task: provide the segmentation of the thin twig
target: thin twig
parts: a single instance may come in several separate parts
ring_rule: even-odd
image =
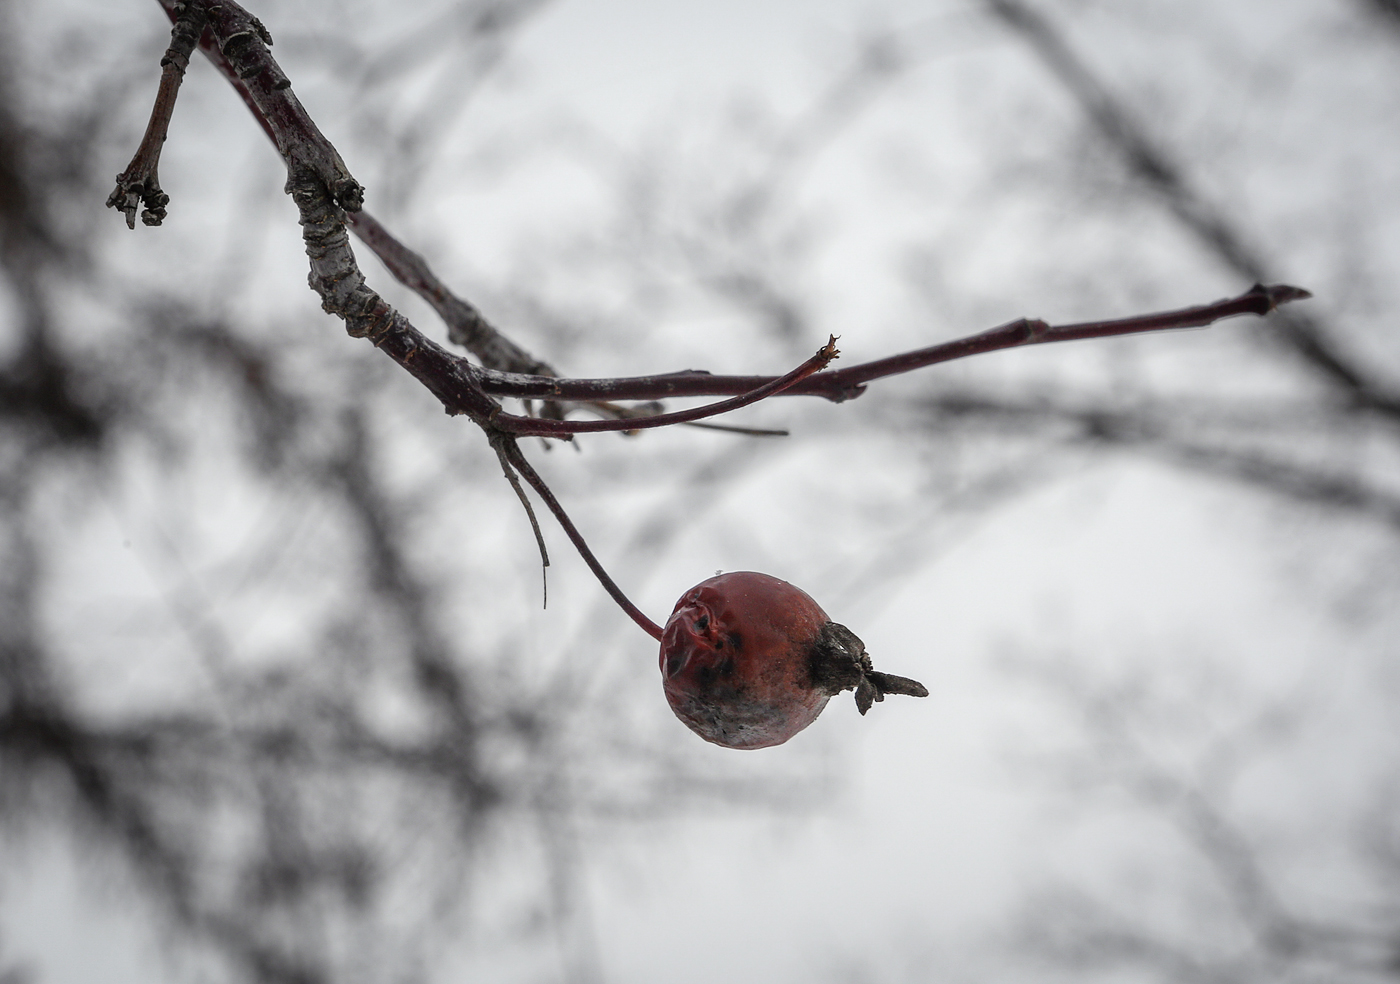
[[[800,381],[783,391],[785,395],[821,396],[839,402],[859,396],[870,381],[936,364],[1018,346],[1207,326],[1215,321],[1246,314],[1263,316],[1283,304],[1312,296],[1308,291],[1286,285],[1256,285],[1242,295],[1208,304],[1121,319],[1053,326],[1038,320],[1022,319],[970,336],[917,350],[816,375]],[[748,392],[773,381],[771,377],[719,375],[694,370],[653,376],[583,379],[534,377],[483,370],[478,376],[483,392],[493,396],[527,399],[557,399],[590,402],[600,400],[650,400],[671,397],[712,396]]]
[[[142,140],[128,167],[116,177],[116,187],[105,204],[124,212],[129,230],[134,228],[137,205],[145,204],[141,219],[146,226],[159,226],[164,219],[169,198],[159,187],[158,164],[180,88],[189,60],[206,23],[205,3],[198,0],[175,5],[177,12],[171,35],[171,42],[160,62],[162,73],[150,120]]]
[[[312,174],[323,183],[337,205],[348,211],[357,211],[363,205],[364,189],[353,176],[335,148],[321,132],[293,92],[288,78],[267,49],[272,43],[271,34],[258,19],[233,0],[221,0],[216,4],[207,4],[208,28],[199,38],[199,48],[235,88],[273,142],[288,169],[289,181],[303,174]],[[156,0],[174,21],[182,14],[185,0]]]
[[[641,628],[659,642],[662,636],[662,629],[637,608],[605,570],[569,517],[553,492],[521,452],[515,439],[508,435],[502,435],[497,450],[506,455],[509,462],[537,492],[565,531],[585,562],[605,589],[629,617]]]
[[[709,422],[692,421],[681,425],[699,429],[706,429],[754,437],[790,437],[790,431],[782,429],[747,427]]]
[[[811,357],[794,370],[729,400],[676,412],[618,420],[612,419],[578,421],[542,419],[499,413],[494,416],[493,423],[498,429],[518,435],[546,437],[588,432],[629,431],[687,423],[738,409],[779,393],[822,369],[840,354],[835,347],[836,336],[829,336],[829,341]]]
[[[532,506],[506,451],[502,447],[503,437],[493,434],[491,442],[500,462],[505,477],[515,492],[528,517],[540,553],[542,580],[543,602],[542,607],[547,608],[547,570],[550,565],[547,549],[536,514]]]
[[[605,401],[589,402],[566,402],[553,404],[566,414],[575,409],[594,412],[608,419],[629,420],[650,416],[664,411],[664,404],[659,401],[649,401],[632,404],[624,404]],[[717,423],[710,421],[690,421],[679,424],[687,427],[720,431],[754,437],[785,437],[790,435],[789,430],[741,426]],[[528,410],[533,401],[525,401]],[[635,433],[629,430],[622,433],[629,435]]]
[[[1128,335],[1159,331],[1204,327],[1222,319],[1245,314],[1263,315],[1273,311],[1281,304],[1310,297],[1310,292],[1293,286],[1257,284],[1238,297],[1187,308],[1120,319],[1053,326],[1037,319],[1021,319],[967,338],[874,361],[831,373],[849,386],[861,385],[875,379],[977,354],[1028,345]]]

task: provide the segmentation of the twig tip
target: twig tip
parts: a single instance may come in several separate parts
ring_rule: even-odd
[[[1266,285],[1256,284],[1252,290],[1262,294],[1267,298],[1269,305],[1269,310],[1273,310],[1285,303],[1312,298],[1314,294],[1303,288],[1285,284]]]

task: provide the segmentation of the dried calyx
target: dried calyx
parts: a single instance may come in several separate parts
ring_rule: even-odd
[[[872,662],[863,643],[848,627],[828,620],[823,626],[809,653],[809,669],[814,687],[820,688],[830,696],[854,688],[856,705],[861,715],[865,715],[874,703],[883,701],[887,694],[928,697],[928,689],[913,679],[873,670]]]

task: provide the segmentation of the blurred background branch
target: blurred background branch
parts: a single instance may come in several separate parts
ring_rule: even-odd
[[[792,432],[784,442],[695,430],[585,437],[536,464],[651,612],[715,569],[761,569],[802,583],[872,648],[931,678],[928,706],[866,728],[838,713],[773,754],[712,754],[669,717],[655,677],[655,657],[573,558],[555,564],[545,613],[527,523],[505,491],[494,456],[366,347],[347,345],[305,288],[305,257],[275,158],[226,85],[196,60],[182,86],[161,172],[176,205],[160,230],[130,236],[102,205],[141,134],[168,25],[141,4],[44,9],[8,1],[0,17],[0,979],[300,981],[559,980],[1394,980],[1397,972],[1395,529],[1400,517],[1395,209],[1396,37],[1384,5],[987,3],[846,9],[819,22],[805,8],[612,11],[583,3],[273,4],[261,11],[301,97],[368,190],[367,204],[490,324],[509,325],[521,352],[577,376],[794,365],[833,333],[853,363],[1032,314],[1053,323],[1192,303],[1261,280],[1303,282],[1319,297],[1288,323],[1008,353],[902,378],[855,404],[768,400],[734,422]],[[429,303],[362,260],[389,302],[431,326]],[[901,870],[869,872],[860,844],[904,844]]]

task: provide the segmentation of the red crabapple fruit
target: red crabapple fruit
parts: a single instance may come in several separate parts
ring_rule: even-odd
[[[874,671],[862,642],[846,627],[832,621],[809,595],[786,581],[757,572],[731,572],[704,581],[682,594],[664,628],[659,659],[666,697],[676,716],[705,740],[731,748],[752,749],[782,744],[814,721],[833,695],[852,688],[861,715],[888,693],[927,697],[928,690],[915,680]]]

